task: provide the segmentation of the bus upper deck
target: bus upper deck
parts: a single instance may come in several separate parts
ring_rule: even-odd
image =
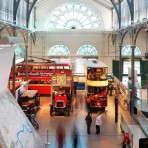
[[[16,79],[20,79],[22,80],[26,79],[26,73],[28,78],[29,83],[28,85],[28,89],[37,90],[39,94],[45,94],[49,95],[52,93],[51,86],[52,82],[57,83],[57,78],[58,80],[59,75],[64,75],[66,78],[66,80],[70,79],[72,76],[72,71],[70,65],[71,64],[65,63],[28,63],[26,69],[26,66],[23,62],[22,64],[18,64],[16,70]]]

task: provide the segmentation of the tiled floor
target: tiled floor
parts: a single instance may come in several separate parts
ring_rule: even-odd
[[[104,114],[102,114],[102,121],[103,123],[101,127],[101,131],[100,135],[96,135],[95,132],[95,127],[94,123],[96,114],[92,115],[93,120],[91,128],[91,133],[92,134],[88,135],[86,129],[85,117],[87,113],[85,106],[84,97],[80,92],[79,97],[82,95],[82,100],[77,109],[74,109],[74,112],[71,113],[70,117],[62,116],[56,116],[50,117],[49,112],[50,97],[42,97],[41,100],[41,106],[39,111],[37,114],[36,119],[40,126],[38,132],[45,144],[46,142],[47,144],[47,129],[48,131],[48,142],[50,142],[49,148],[57,148],[56,137],[56,129],[59,123],[63,125],[65,129],[66,133],[66,143],[64,148],[72,148],[72,132],[74,125],[76,125],[78,130],[79,136],[79,144],[78,148],[121,148],[122,136],[120,128],[120,113],[124,114],[125,118],[129,123],[131,125],[135,125],[135,123],[128,112],[123,112],[121,108],[119,106],[119,110],[118,123],[115,123],[114,101],[114,96],[109,96],[108,99],[107,116]],[[134,148],[139,148],[136,146],[134,146]]]

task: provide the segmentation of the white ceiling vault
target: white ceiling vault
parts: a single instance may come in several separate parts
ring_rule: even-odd
[[[111,4],[111,0],[91,0],[89,1],[93,1],[99,4],[108,9],[112,9],[113,7],[112,2]],[[43,4],[41,3],[47,0],[45,0],[37,0],[36,5],[38,5]],[[112,0],[116,3],[118,3],[118,0]],[[76,0],[76,1],[77,1],[78,0]]]
[[[113,9],[113,5],[111,1],[111,0],[92,0],[106,8],[111,9]],[[120,1],[124,1],[122,0],[113,0],[116,4],[117,3]]]
[[[112,9],[113,7],[112,2],[111,4],[110,0],[92,0],[99,4],[108,9]]]

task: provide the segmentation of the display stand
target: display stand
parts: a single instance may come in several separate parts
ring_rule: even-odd
[[[130,95],[129,90],[124,84],[115,77],[114,76],[114,81],[116,88],[116,94],[118,97],[119,104],[123,110],[129,110]]]

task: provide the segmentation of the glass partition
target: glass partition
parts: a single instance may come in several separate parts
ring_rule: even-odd
[[[137,108],[137,112],[136,117],[141,127],[146,135],[148,136],[148,122],[147,118],[142,114],[144,113],[145,115],[145,113],[138,109]]]
[[[139,123],[145,134],[148,136],[148,90],[146,89],[137,89],[137,94],[135,102],[135,104],[134,104],[136,108],[137,112],[138,113],[134,114],[134,116]]]

